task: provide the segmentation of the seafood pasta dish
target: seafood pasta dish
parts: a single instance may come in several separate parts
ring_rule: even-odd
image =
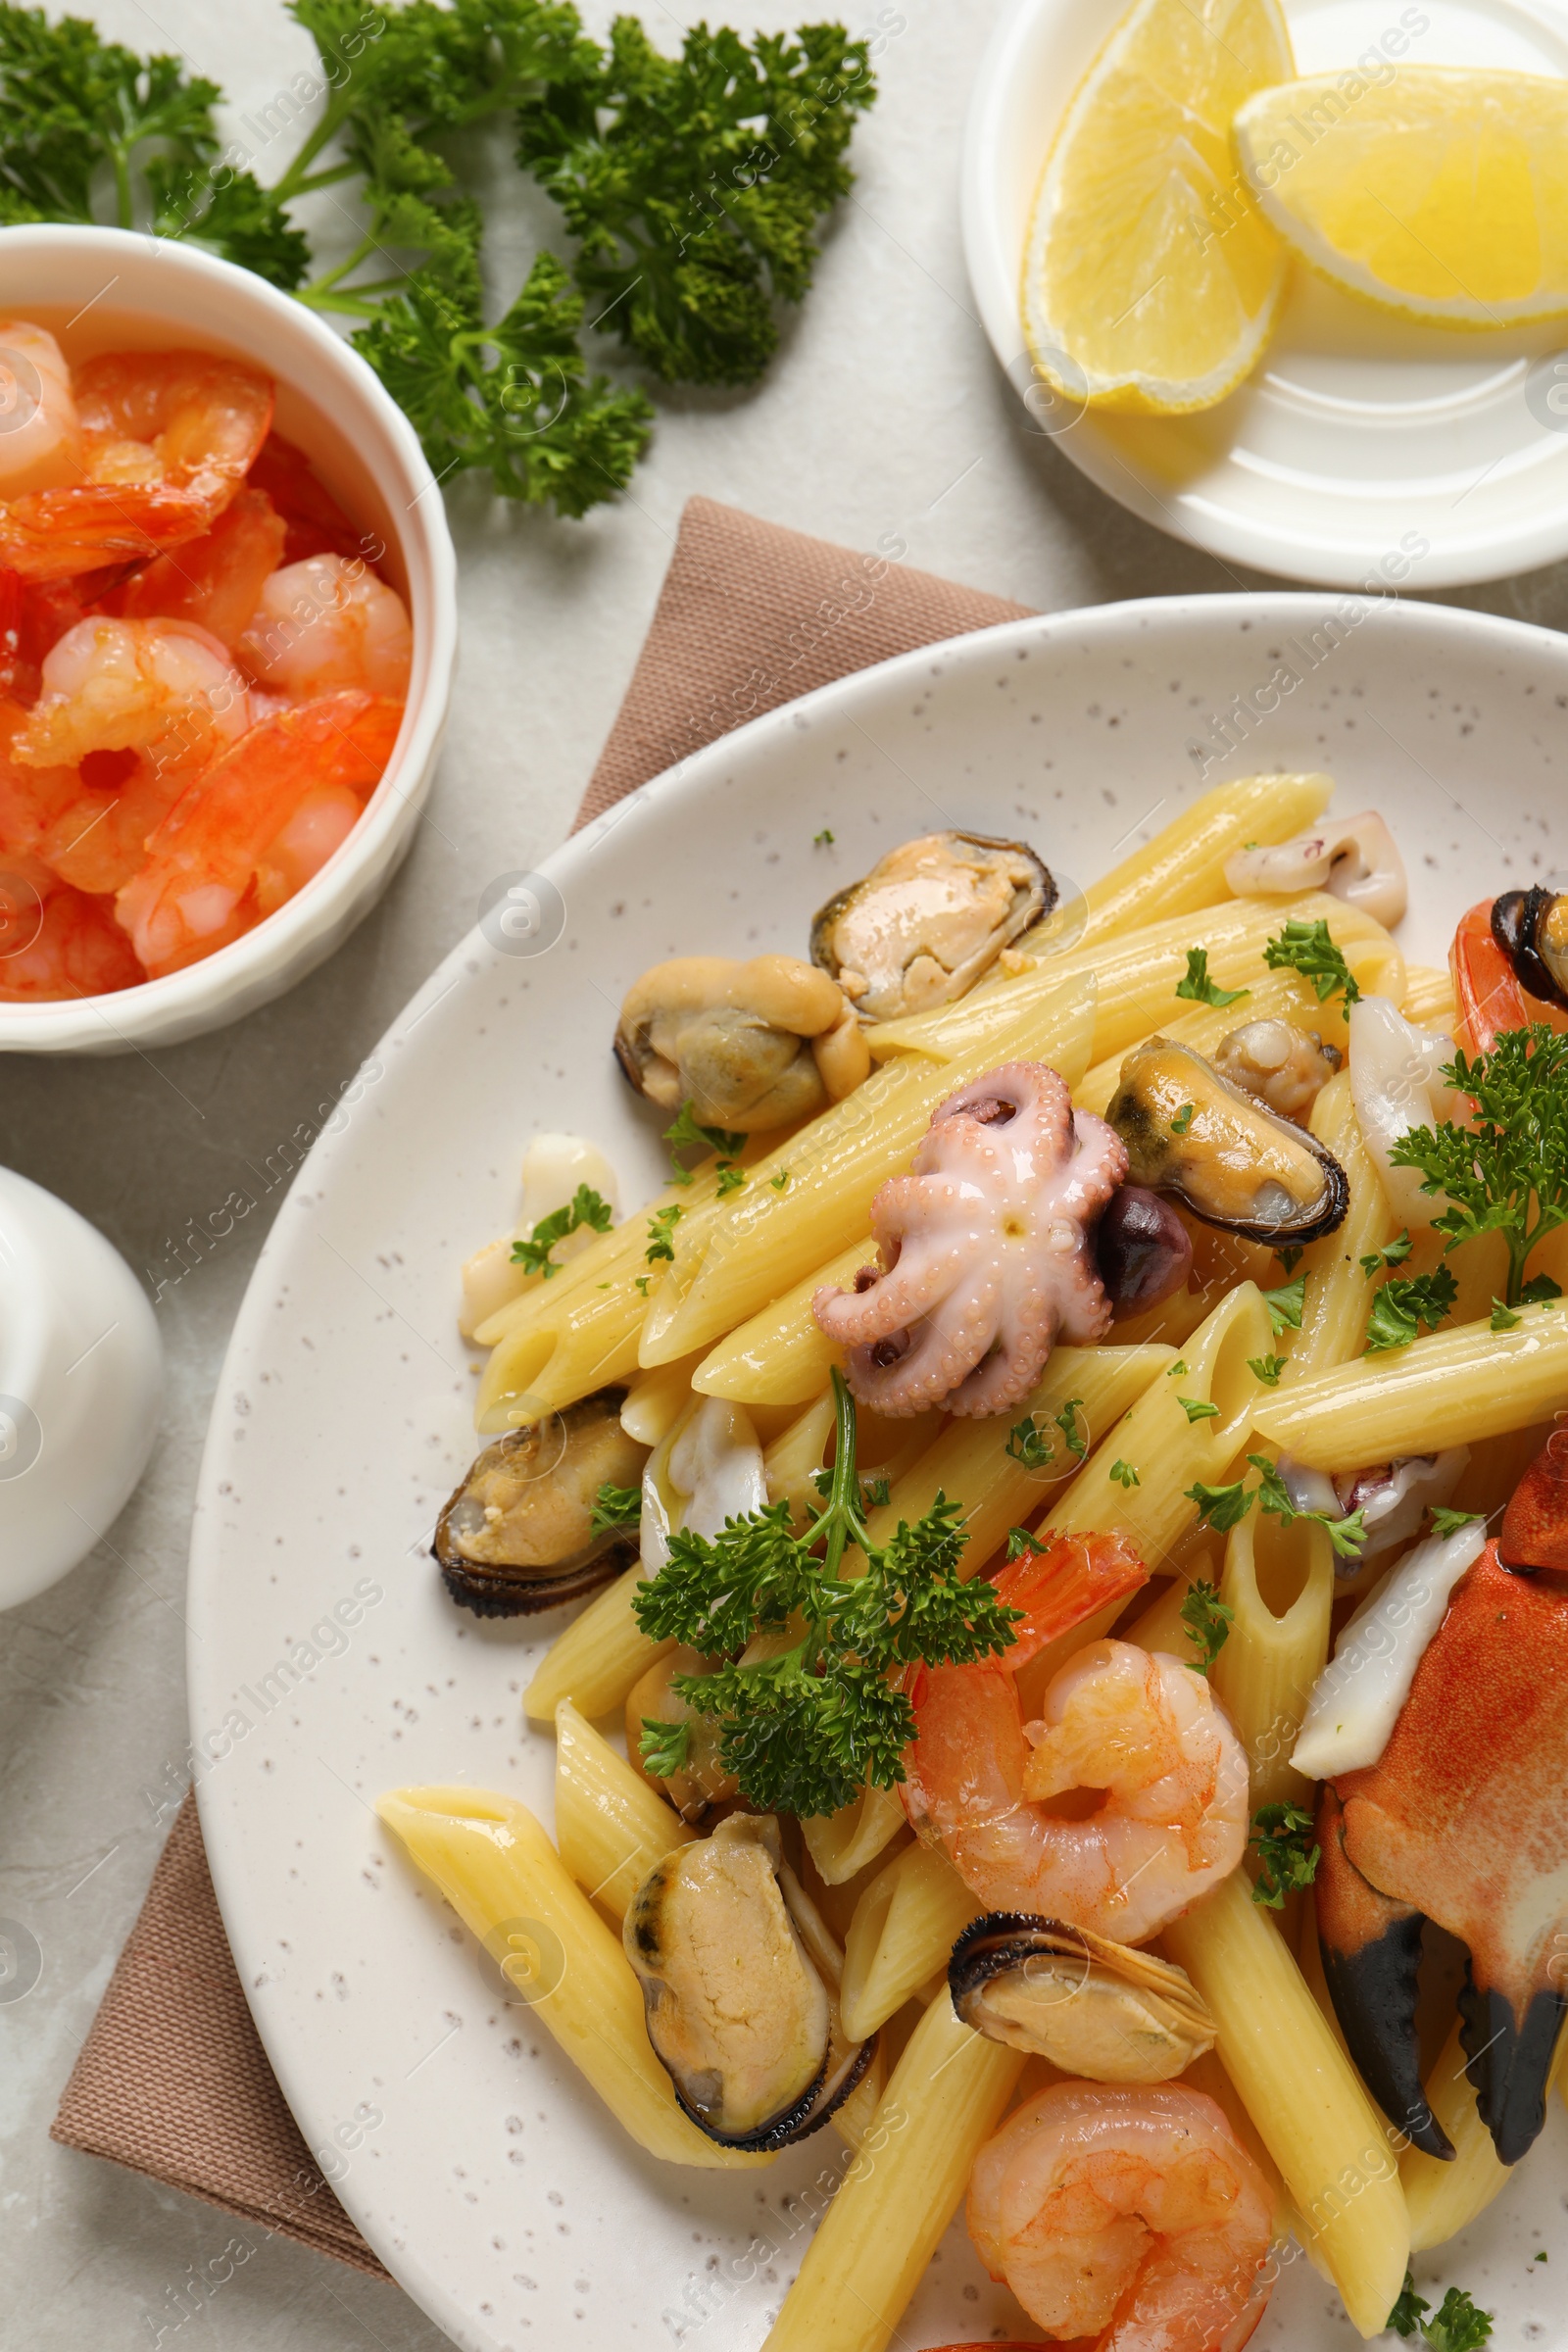
[[[485,1357],[476,1404],[481,1448],[434,1530],[434,1566],[454,1608],[493,1620],[551,1612],[525,1709],[557,1744],[552,1827],[503,1789],[411,1787],[382,1795],[380,1815],[639,2149],[675,2167],[744,2172],[822,2128],[854,2153],[766,2336],[770,2352],[882,2352],[956,2215],[1028,2334],[1110,2352],[1237,2352],[1298,2254],[1331,2279],[1354,2329],[1479,2346],[1491,2319],[1456,2285],[1433,2316],[1408,2268],[1506,2192],[1556,2096],[1568,1929],[1568,1464],[1555,1424],[1568,1385],[1568,900],[1544,885],[1486,898],[1459,922],[1447,971],[1408,964],[1394,935],[1407,902],[1401,851],[1377,813],[1334,815],[1327,776],[1275,774],[1217,786],[1086,893],[1063,892],[1035,846],[955,830],[902,843],[821,909],[794,955],[678,956],[634,979],[607,1045],[671,1152],[665,1189],[623,1214],[613,1169],[589,1138],[534,1136],[517,1225],[463,1267],[461,1329]]]
[[[11,399],[0,440],[0,922],[6,931],[0,1001],[59,1000],[119,991],[200,960],[263,922],[321,869],[353,828],[385,768],[399,733],[411,667],[410,618],[399,595],[376,574],[379,542],[355,528],[298,451],[272,431],[273,383],[249,364],[190,350],[107,352],[73,368],[45,327],[0,320],[0,352]]]

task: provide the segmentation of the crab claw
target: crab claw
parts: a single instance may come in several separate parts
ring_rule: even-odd
[[[1568,1575],[1540,1555],[1568,1550],[1562,1508],[1550,1515],[1558,1473],[1548,1449],[1523,1480],[1511,1527],[1521,1549],[1507,1567],[1491,1542],[1455,1588],[1446,1615],[1422,1657],[1387,1746],[1376,1764],[1338,1777],[1324,1821],[1317,1902],[1326,1972],[1345,2034],[1374,2093],[1396,2121],[1434,2155],[1449,2152],[1417,2130],[1413,2041],[1413,1975],[1423,1916],[1445,1927],[1467,1946],[1470,1970],[1460,2003],[1468,2076],[1501,2162],[1518,2162],[1543,2127],[1547,2081],[1566,2005],[1558,1980],[1568,1974]]]
[[[1377,1891],[1345,1854],[1343,1809],[1333,1786],[1324,1785],[1315,1832],[1321,1854],[1315,1886],[1318,1931],[1325,1977],[1353,2062],[1386,2116],[1427,2155],[1450,2161],[1456,2151],[1428,2104],[1422,2084],[1416,2015],[1423,1914]]]

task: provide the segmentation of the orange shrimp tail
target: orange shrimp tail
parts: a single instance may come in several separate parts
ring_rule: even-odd
[[[1130,1544],[1117,1534],[1058,1535],[1047,1529],[994,1579],[998,1597],[1026,1614],[1004,1661],[1007,1671],[1016,1673],[1044,1648],[1108,1605],[1128,1598],[1148,1582],[1148,1569]]]
[[[1568,1030],[1568,1014],[1523,989],[1509,957],[1491,932],[1494,900],[1486,899],[1470,908],[1458,923],[1449,956],[1457,1009],[1457,1042],[1468,1054],[1491,1054],[1499,1035],[1540,1021],[1558,1031]]]

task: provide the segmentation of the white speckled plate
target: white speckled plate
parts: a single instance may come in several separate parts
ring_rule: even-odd
[[[239,1969],[284,2092],[359,2226],[411,2296],[471,2352],[692,2344],[756,2352],[806,2242],[811,2217],[844,2158],[830,2132],[746,2179],[661,2169],[635,2152],[524,2009],[504,2006],[465,1934],[420,1886],[368,1808],[389,1785],[458,1780],[509,1789],[551,1818],[553,1741],[523,1728],[518,1695],[553,1623],[487,1628],[448,1605],[425,1550],[437,1507],[472,1453],[470,1363],[454,1322],[458,1262],[515,1215],[518,1159],[536,1128],[579,1129],[606,1145],[633,1200],[654,1187],[661,1155],[608,1052],[618,997],[644,964],[677,951],[803,950],[812,909],[898,840],[947,822],[1028,837],[1058,871],[1092,877],[1213,780],[1265,767],[1333,769],[1348,809],[1376,803],[1395,820],[1411,866],[1410,951],[1440,960],[1456,914],[1486,889],[1568,863],[1568,643],[1521,625],[1438,608],[1287,596],[1131,604],[1025,621],[895,661],[739,730],[574,838],[532,885],[540,925],[473,931],[387,1036],[284,1203],[244,1303],[215,1404],[194,1528],[189,1669],[204,1834]],[[1499,2312],[1499,2343],[1561,2339],[1537,2244],[1568,2259],[1561,2199],[1568,2123],[1554,2101],[1546,2143],[1460,2247],[1422,2265]],[[905,2348],[1018,2331],[1018,2314],[955,2230],[896,2337]],[[1295,2262],[1255,2341],[1261,2352],[1341,2352],[1348,2331],[1327,2287]],[[776,2257],[760,2268],[746,2248],[765,2230]]]
[[[1147,520],[1224,559],[1324,585],[1356,586],[1371,579],[1433,589],[1539,567],[1568,554],[1568,321],[1473,334],[1408,321],[1343,293],[1305,268],[1297,269],[1274,338],[1250,377],[1213,410],[1173,419],[1081,412],[1035,379],[1019,320],[1023,256],[1037,186],[1058,120],[1126,0],[1013,0],[980,64],[966,129],[962,175],[963,235],[970,281],[990,341],[1034,420],[1100,488]],[[1298,74],[1338,73],[1372,54],[1380,80],[1407,66],[1481,66],[1558,77],[1568,72],[1568,10],[1550,0],[1284,0]]]

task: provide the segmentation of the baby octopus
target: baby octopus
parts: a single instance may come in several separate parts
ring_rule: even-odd
[[[886,1181],[872,1200],[871,1225],[882,1262],[859,1269],[853,1294],[826,1285],[813,1296],[813,1312],[825,1335],[847,1348],[850,1386],[858,1399],[886,1417],[909,1417],[940,1401],[951,1413],[978,1417],[1008,1409],[1032,1390],[1058,1336],[1080,1345],[1103,1339],[1113,1312],[1096,1266],[1091,1228],[1126,1173],[1127,1151],[1113,1129],[1094,1114],[1073,1111],[1066,1083],[1044,1063],[1019,1061],[990,1071],[938,1105],[907,1175]]]

